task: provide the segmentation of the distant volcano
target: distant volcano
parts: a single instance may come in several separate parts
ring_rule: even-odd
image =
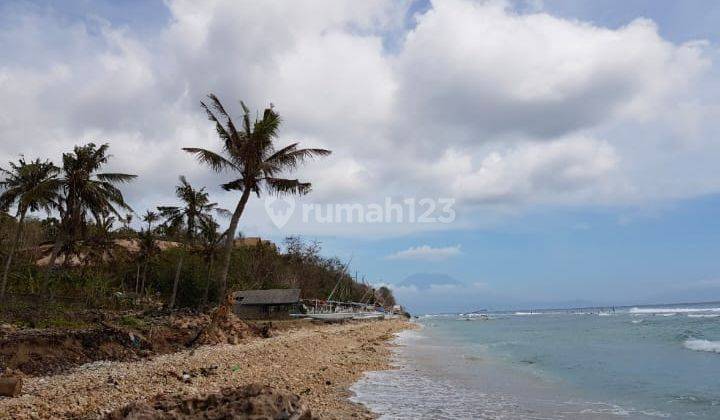
[[[448,286],[446,285],[459,286],[464,284],[456,279],[446,274],[436,273],[416,273],[407,277],[395,285],[402,287],[415,287],[418,289],[427,289],[433,286]]]

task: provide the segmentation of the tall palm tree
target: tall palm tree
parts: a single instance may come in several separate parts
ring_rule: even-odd
[[[160,253],[160,249],[155,238],[154,232],[150,229],[146,230],[142,229],[139,234],[139,248],[138,261],[143,263],[141,283],[138,292],[141,293],[145,293],[145,287],[147,280],[147,271],[149,263],[156,255]]]
[[[51,161],[41,161],[37,159],[33,161],[27,162],[21,157],[17,163],[10,162],[10,169],[0,168],[0,173],[5,174],[6,178],[0,182],[0,188],[5,189],[0,196],[0,209],[5,211],[13,205],[17,205],[16,214],[17,225],[14,239],[7,257],[0,286],[0,300],[4,300],[8,275],[14,254],[21,239],[24,221],[28,211],[34,212],[42,209],[49,213],[58,201],[59,181],[57,177],[59,170]]]
[[[52,249],[45,280],[47,284],[49,271],[53,269],[59,253],[63,250],[67,260],[69,254],[75,247],[78,240],[85,237],[87,232],[87,220],[91,215],[97,222],[106,215],[112,214],[122,219],[120,210],[133,211],[125,201],[122,192],[116,185],[132,181],[137,175],[118,173],[103,173],[99,171],[108,161],[111,156],[107,153],[109,148],[108,143],[97,146],[93,143],[82,146],[75,146],[73,152],[63,154],[61,175],[60,179],[61,199],[58,207],[60,215],[60,229]]]
[[[160,219],[160,215],[156,212],[149,210],[147,210],[143,216],[143,222],[147,223],[147,230],[141,230],[139,234],[139,241],[140,251],[138,257],[139,264],[141,261],[143,266],[142,275],[142,280],[139,291],[140,293],[144,293],[147,276],[147,269],[151,258],[159,252],[159,248],[156,242],[154,232],[152,228],[152,224]]]
[[[212,217],[209,213],[217,208],[217,203],[210,203],[209,196],[204,187],[199,189],[195,189],[189,184],[184,176],[179,176],[180,183],[176,188],[176,195],[183,203],[182,207],[178,206],[162,206],[158,207],[159,214],[165,219],[165,226],[174,231],[184,231],[183,245],[183,249],[178,260],[171,298],[169,308],[173,308],[175,304],[182,266],[185,252],[188,246],[192,245],[200,222]]]
[[[128,212],[122,220],[123,227],[126,229],[130,229],[130,226],[132,222],[133,218],[133,214]]]
[[[152,224],[160,219],[160,217],[157,213],[150,210],[147,210],[145,214],[143,216],[143,221],[147,223],[147,229],[149,232],[152,228]]]
[[[199,250],[205,262],[207,269],[207,277],[202,300],[203,305],[208,302],[209,290],[212,279],[214,264],[216,256],[220,250],[226,232],[221,233],[218,231],[219,225],[216,221],[211,218],[201,219],[199,232],[200,246]]]
[[[308,158],[330,155],[331,151],[323,149],[298,149],[299,143],[294,143],[277,150],[273,144],[277,137],[281,119],[272,106],[264,110],[262,118],[251,121],[249,108],[241,101],[243,113],[241,125],[238,129],[215,94],[209,94],[209,104],[200,102],[209,119],[213,122],[222,143],[223,154],[200,148],[182,148],[217,172],[231,171],[237,178],[220,186],[227,191],[239,191],[241,195],[232,216],[225,240],[225,246],[220,275],[220,300],[224,302],[224,294],[227,287],[227,280],[233,244],[238,223],[251,193],[255,193],[259,197],[262,189],[275,194],[307,194],[311,189],[311,183],[281,177],[283,173],[295,169]]]

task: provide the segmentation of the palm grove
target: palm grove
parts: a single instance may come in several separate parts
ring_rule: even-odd
[[[324,149],[305,149],[294,143],[281,148],[274,146],[282,120],[273,107],[265,109],[261,117],[251,118],[250,110],[241,101],[242,119],[237,124],[214,94],[201,106],[215,127],[221,143],[219,151],[193,147],[182,148],[212,170],[230,177],[221,187],[225,190],[238,193],[235,209],[223,209],[213,202],[205,188],[195,187],[182,175],[175,190],[178,203],[160,205],[139,216],[139,231],[131,227],[134,212],[123,196],[122,185],[135,181],[136,175],[103,171],[110,157],[108,144],[87,143],[63,154],[59,166],[48,160],[22,158],[0,169],[0,236],[4,261],[0,290],[0,301],[10,296],[75,297],[94,305],[116,303],[120,296],[160,301],[167,307],[198,307],[220,300],[230,289],[241,288],[300,287],[305,298],[324,298],[335,288],[347,300],[378,299],[387,305],[393,304],[392,294],[386,288],[376,291],[351,279],[340,259],[321,257],[318,243],[307,243],[296,237],[286,238],[286,253],[279,253],[274,246],[262,243],[252,247],[237,247],[238,225],[251,195],[272,194],[306,195],[311,189],[311,183],[283,177],[309,159],[326,156],[331,152]],[[220,221],[229,218],[229,229],[220,231]]]

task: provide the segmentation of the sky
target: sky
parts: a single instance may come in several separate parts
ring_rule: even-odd
[[[219,150],[219,140],[199,106],[206,94],[216,93],[236,117],[240,115],[239,99],[258,111],[272,104],[285,121],[277,143],[329,148],[333,155],[300,168],[296,176],[313,182],[313,193],[296,200],[253,198],[239,226],[245,235],[267,237],[279,243],[291,234],[322,242],[324,253],[350,261],[351,271],[372,284],[387,284],[412,312],[424,312],[720,300],[720,140],[720,35],[720,3],[713,1],[604,0],[486,1],[459,0],[277,1],[54,1],[0,1],[0,163],[23,156],[59,159],[62,152],[87,141],[110,142],[111,169],[140,175],[124,192],[137,213],[174,202],[173,187],[183,174],[195,185],[206,185],[220,205],[233,209],[238,197],[217,187],[231,175],[213,174],[180,149],[191,145]]]

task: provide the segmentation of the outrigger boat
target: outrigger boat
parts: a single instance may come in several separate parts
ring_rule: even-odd
[[[386,314],[383,308],[372,304],[355,302],[343,302],[332,300],[342,280],[340,276],[335,286],[326,300],[306,300],[302,301],[303,313],[299,313],[291,314],[291,317],[300,318],[305,318],[328,321],[357,320],[373,320],[386,318]],[[362,296],[361,301],[365,301],[365,295]]]
[[[386,315],[380,308],[376,309],[374,306],[353,302],[323,301],[321,300],[312,300],[303,302],[305,313],[290,314],[297,318],[307,318],[319,320],[333,321],[348,320],[352,319],[357,320],[366,320],[381,319]]]

